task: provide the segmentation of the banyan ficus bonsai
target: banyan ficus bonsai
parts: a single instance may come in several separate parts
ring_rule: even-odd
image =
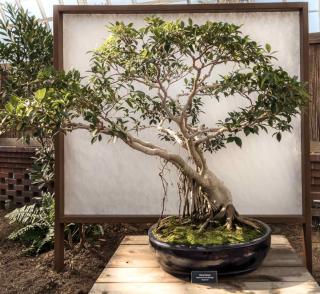
[[[32,124],[36,133],[44,130],[52,135],[59,131],[64,133],[78,129],[84,129],[92,132],[93,140],[104,140],[104,135],[117,138],[133,149],[150,156],[158,157],[179,171],[178,186],[182,203],[179,216],[162,218],[149,234],[154,248],[161,250],[160,242],[171,245],[177,249],[197,247],[204,251],[228,244],[251,242],[264,236],[268,227],[255,220],[240,216],[232,202],[232,192],[208,166],[205,153],[215,153],[231,144],[242,146],[241,135],[249,136],[267,132],[280,142],[282,133],[292,129],[292,119],[308,101],[308,94],[300,81],[273,63],[275,59],[268,43],[263,47],[240,32],[241,27],[234,24],[209,21],[201,25],[196,24],[190,19],[186,21],[166,21],[158,17],[148,17],[144,27],[138,29],[132,24],[117,22],[109,27],[111,34],[100,48],[92,52],[91,79],[89,85],[80,85],[77,73],[62,74],[42,73],[41,78],[45,80],[46,89],[36,91],[34,99],[23,99],[16,97],[6,106],[7,112],[3,123],[8,128],[18,125],[21,130]],[[210,101],[219,101],[235,95],[245,100],[246,105],[229,112],[225,118],[211,125],[206,125],[202,119],[205,115],[205,107],[210,107]],[[179,152],[172,151],[170,144],[180,145]],[[187,270],[200,267],[189,265]],[[175,273],[184,273],[178,270],[171,270]],[[230,265],[224,265],[227,272]],[[234,269],[234,273],[244,271]],[[143,137],[147,133],[148,141]],[[219,72],[226,72],[219,77]],[[154,140],[149,141],[153,134]]]

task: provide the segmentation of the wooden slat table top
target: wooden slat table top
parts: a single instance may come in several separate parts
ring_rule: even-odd
[[[163,271],[159,266],[152,248],[148,245],[148,237],[140,235],[138,236],[126,236],[90,291],[90,294],[175,294],[205,294],[209,293],[220,294],[238,294],[242,293],[251,294],[309,294],[320,293],[320,288],[309,272],[305,268],[302,261],[295,252],[287,239],[281,235],[273,235],[271,249],[262,266],[255,271],[248,274],[232,277],[219,278],[219,284],[194,284],[175,277]]]

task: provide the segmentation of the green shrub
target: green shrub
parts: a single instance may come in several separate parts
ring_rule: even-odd
[[[53,38],[51,30],[44,24],[40,23],[35,17],[30,15],[22,8],[6,4],[3,10],[6,20],[0,20],[0,63],[7,65],[5,69],[1,67],[0,71],[6,71],[7,78],[4,83],[1,90],[2,102],[6,102],[12,95],[23,96],[32,94],[39,85],[36,84],[38,72],[52,66],[53,62]]]
[[[37,148],[35,154],[33,158],[33,163],[31,168],[29,171],[33,185],[37,185],[39,189],[42,189],[49,192],[52,190],[54,182],[54,149],[53,144],[51,140],[45,140],[41,146],[42,147]]]
[[[51,193],[43,193],[41,200],[42,200],[41,205],[34,204],[30,205],[26,205],[20,208],[17,208],[5,216],[9,220],[10,224],[16,224],[17,228],[8,236],[9,240],[19,241],[27,247],[23,252],[28,255],[37,255],[53,248],[54,242],[54,229],[55,211],[54,198]],[[65,226],[65,239],[70,248],[73,248],[75,243],[80,243],[81,247],[86,239],[94,240],[99,236],[103,235],[103,230],[101,225],[82,225],[82,231],[79,225],[71,223]]]
[[[18,228],[11,233],[8,238],[16,241],[20,241],[28,247],[24,251],[26,254],[35,255],[50,249],[53,247],[54,229],[54,197],[49,193],[43,193],[42,198],[41,206],[34,204],[30,205],[26,205],[20,208],[17,208],[5,216],[10,222],[10,224],[17,224]]]
[[[80,78],[74,73],[65,74],[61,72],[56,72],[53,68],[53,38],[52,33],[46,25],[40,23],[35,17],[30,15],[22,8],[6,4],[4,11],[7,21],[0,20],[0,63],[6,67],[0,67],[0,73],[6,72],[7,77],[1,89],[0,96],[0,111],[2,107],[0,118],[2,133],[11,133],[14,125],[14,132],[18,137],[23,138],[29,143],[31,134],[30,127],[22,124],[17,125],[15,118],[8,125],[5,119],[10,114],[9,107],[4,108],[4,103],[16,100],[18,96],[24,99],[28,99],[41,88],[46,87],[58,89],[70,88]],[[40,204],[26,205],[13,211],[6,215],[11,224],[16,224],[17,228],[10,234],[9,239],[22,242],[26,246],[25,253],[31,255],[36,255],[53,248],[54,240],[54,194],[49,193],[54,184],[54,148],[52,138],[55,134],[43,132],[46,122],[42,122],[33,131],[32,137],[37,140],[40,144],[36,151],[32,167],[29,171],[33,184],[38,186],[42,190],[48,190],[49,192],[43,193]],[[79,242],[83,244],[85,238],[94,238],[103,234],[102,227],[97,225],[86,225],[68,224],[65,229],[65,241],[72,248],[74,243]]]

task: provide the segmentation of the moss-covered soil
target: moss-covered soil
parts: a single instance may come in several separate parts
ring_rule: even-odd
[[[264,230],[262,227],[259,231],[251,227],[245,225],[241,226],[237,226],[232,230],[228,230],[225,226],[218,224],[215,226],[209,226],[200,233],[199,230],[199,225],[190,223],[186,220],[181,220],[176,217],[172,217],[165,220],[157,226],[159,227],[154,228],[153,233],[157,239],[163,242],[174,244],[195,245],[215,245],[236,244],[248,242],[260,237],[264,234]]]

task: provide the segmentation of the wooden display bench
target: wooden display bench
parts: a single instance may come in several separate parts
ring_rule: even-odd
[[[148,243],[148,236],[126,236],[90,291],[90,294],[172,294],[183,294],[187,293],[194,294],[205,294],[209,293],[220,294],[236,294],[240,293],[261,294],[311,294],[320,293],[320,288],[314,279],[304,266],[302,261],[298,256],[286,238],[281,235],[273,235],[271,249],[262,266],[257,270],[251,273],[234,277],[220,278],[218,284],[192,284],[188,281],[181,280],[165,272],[160,268],[153,250]]]

